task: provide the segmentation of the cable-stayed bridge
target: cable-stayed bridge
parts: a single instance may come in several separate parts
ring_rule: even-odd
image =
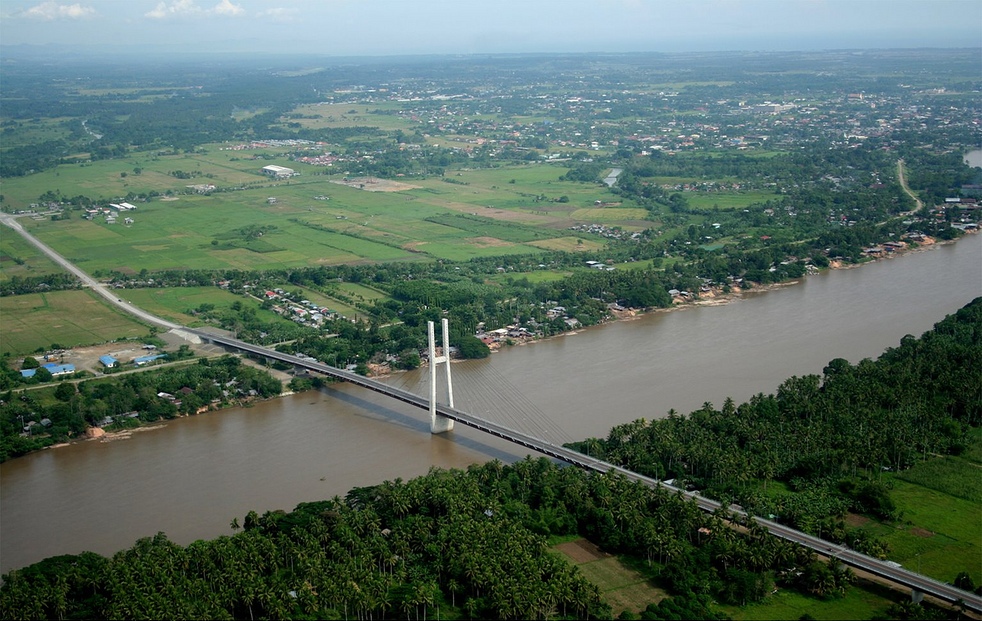
[[[115,296],[113,292],[26,231],[16,220],[16,216],[0,213],[0,223],[11,228],[66,269],[80,278],[85,285],[104,297],[111,304],[148,322],[195,340],[199,339],[273,360],[277,360],[355,384],[417,407],[431,410],[431,431],[440,432],[453,428],[447,421],[458,422],[579,467],[603,473],[617,473],[632,481],[663,488],[690,498],[704,511],[712,512],[722,508],[720,503],[563,447],[562,440],[551,441],[543,440],[555,431],[546,427],[530,433],[516,429],[523,426],[516,417],[506,426],[446,405],[435,403],[435,355],[432,335],[430,339],[430,399],[425,399],[412,392],[315,361],[203,331],[187,328],[153,315]],[[823,555],[837,558],[844,563],[909,588],[915,599],[925,594],[950,603],[962,602],[967,609],[982,613],[982,597],[896,566],[831,543],[769,520],[751,517],[774,535],[799,544]],[[726,508],[732,513],[746,517],[746,513],[733,506]],[[498,410],[498,400],[485,411]],[[449,402],[454,401],[448,384]],[[526,412],[534,412],[534,407],[526,407]]]
[[[713,512],[722,508],[721,503],[634,472],[561,446],[567,439],[547,440],[542,437],[565,435],[535,420],[542,417],[512,418],[511,424],[505,425],[445,404],[435,403],[435,363],[447,362],[443,356],[434,358],[431,338],[431,400],[408,390],[309,359],[299,357],[212,333],[184,328],[184,331],[215,344],[286,363],[354,384],[431,412],[431,429],[436,433],[452,429],[445,421],[462,424],[576,466],[601,473],[616,473],[630,480],[654,487],[658,486],[691,499],[704,511]],[[773,535],[806,547],[824,556],[836,558],[845,564],[909,588],[915,599],[927,595],[949,603],[961,602],[968,609],[982,613],[982,597],[905,569],[892,563],[879,560],[767,519],[751,517]],[[539,431],[532,433],[521,430],[529,420]],[[733,514],[748,517],[739,507],[729,506],[727,510]],[[497,404],[496,400],[488,406],[488,413]],[[448,399],[454,400],[451,391]]]

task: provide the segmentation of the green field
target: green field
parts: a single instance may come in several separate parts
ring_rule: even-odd
[[[366,285],[356,283],[345,282],[332,285],[331,288],[339,291],[353,298],[367,302],[382,301],[392,299],[384,292]]]
[[[982,555],[982,509],[978,503],[956,498],[935,490],[895,478],[891,496],[903,512],[902,523],[894,527],[881,525],[869,526],[870,530],[884,539],[890,548],[888,557],[910,569],[946,582],[951,582],[960,571],[968,571],[977,584],[982,578],[982,568],[979,561]]]
[[[646,226],[647,211],[632,203],[610,203],[601,209],[594,203],[611,200],[608,192],[597,184],[559,181],[567,168],[552,164],[532,164],[456,172],[447,184],[442,177],[406,179],[415,188],[394,192],[375,192],[338,184],[327,169],[289,161],[284,149],[228,150],[229,145],[209,144],[196,152],[167,155],[156,152],[136,152],[125,158],[64,165],[32,175],[3,180],[5,203],[10,210],[25,209],[47,190],[67,196],[85,195],[104,205],[128,194],[157,193],[149,202],[130,199],[139,209],[121,214],[116,224],[107,224],[101,215],[87,222],[78,211],[70,212],[70,219],[56,222],[20,220],[34,233],[88,272],[117,270],[125,274],[166,269],[274,269],[347,263],[414,260],[457,260],[549,250],[595,250],[605,242],[588,234],[578,235],[590,245],[556,241],[571,225],[597,222],[634,229]],[[302,176],[276,182],[261,175],[258,169],[273,162],[297,169]],[[197,195],[186,188],[195,184],[213,184],[220,190],[209,195]],[[239,236],[248,226],[263,229],[262,238]],[[187,180],[173,175],[178,172],[191,176]],[[132,224],[122,223],[124,217],[133,218]]]
[[[577,568],[584,577],[598,588],[604,600],[610,604],[615,617],[625,610],[636,613],[645,609],[650,603],[657,603],[667,597],[667,593],[658,587],[643,574],[628,566],[617,557],[606,554],[597,549],[591,542],[583,539],[574,539],[555,546],[552,550]]]
[[[338,128],[347,127],[376,127],[384,131],[402,130],[411,133],[422,125],[417,121],[413,121],[408,115],[395,113],[403,107],[393,103],[354,104],[352,103],[338,104],[317,103],[298,106],[290,114],[283,118],[283,122],[294,122],[306,129]]]
[[[636,208],[626,208],[608,207],[606,208],[590,208],[578,209],[571,214],[574,219],[582,221],[603,223],[625,221],[643,221],[647,215],[647,210]]]
[[[823,599],[805,595],[793,590],[782,589],[767,598],[762,602],[741,607],[735,606],[719,606],[728,617],[740,621],[798,619],[806,615],[818,620],[852,620],[877,618],[886,618],[886,612],[894,603],[881,588],[873,585],[853,585],[842,598]]]
[[[151,313],[184,325],[194,327],[202,324],[196,317],[188,312],[199,307],[203,304],[209,304],[219,307],[226,307],[237,301],[247,305],[252,304],[258,308],[259,303],[252,299],[215,287],[180,287],[178,288],[155,288],[129,289],[118,293],[120,297]]]
[[[525,279],[531,284],[536,284],[546,282],[555,282],[564,279],[573,273],[569,271],[557,271],[542,269],[529,272],[510,272],[506,274],[501,274],[491,277],[490,280],[497,282],[506,282],[510,280],[519,281]]]
[[[55,344],[64,347],[95,344],[121,338],[132,338],[147,334],[150,328],[133,319],[106,306],[97,295],[85,290],[75,290],[13,296],[0,298],[0,310],[3,320],[3,331],[0,340],[0,353],[21,354],[31,353],[40,348],[46,349]]]
[[[687,192],[683,194],[692,209],[712,209],[717,207],[722,210],[742,209],[754,203],[760,203],[780,198],[772,193],[757,191],[747,191],[745,192]]]
[[[18,122],[9,120],[15,124],[5,127],[0,134],[0,152],[16,147],[40,143],[47,141],[61,139],[67,137],[71,131],[64,125],[71,120],[67,118],[37,118],[28,121],[22,120]],[[3,121],[8,121],[5,117]]]
[[[60,268],[45,255],[22,237],[6,227],[0,227],[0,282],[9,280],[15,276],[23,278],[39,276],[62,272]]]
[[[604,243],[587,235],[580,237],[562,237],[533,242],[529,244],[541,249],[555,251],[592,253],[600,251],[605,247]]]

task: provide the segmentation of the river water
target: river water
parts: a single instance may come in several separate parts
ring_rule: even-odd
[[[297,503],[343,495],[352,487],[423,474],[431,467],[460,467],[494,458],[509,462],[527,454],[525,450],[462,427],[442,436],[431,436],[426,413],[352,386],[343,385],[241,408],[172,421],[160,428],[134,433],[130,439],[110,442],[88,441],[23,457],[0,465],[0,573],[55,555],[89,550],[108,555],[160,530],[180,544],[230,533],[229,521],[252,510],[292,509]],[[453,364],[455,405],[478,414],[497,410],[496,399],[523,404],[529,417],[546,416],[557,441],[605,435],[611,426],[641,418],[662,418],[671,407],[684,414],[709,401],[719,406],[728,395],[739,403],[759,392],[771,393],[787,376],[820,373],[829,360],[840,356],[852,362],[877,355],[907,334],[918,335],[982,293],[982,234],[857,268],[808,277],[800,284],[747,295],[726,305],[656,313],[501,352],[485,360]],[[395,376],[391,381],[406,385],[423,381],[424,372]]]

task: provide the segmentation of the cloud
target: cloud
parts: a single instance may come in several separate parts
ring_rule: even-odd
[[[95,14],[95,10],[90,7],[80,5],[82,4],[60,5],[53,1],[47,1],[22,11],[19,16],[35,19],[40,19],[50,21],[60,19],[78,19],[87,17]]]
[[[228,15],[235,16],[244,14],[245,10],[240,6],[234,4],[229,0],[221,0],[212,10],[213,13],[219,15]]]
[[[260,12],[256,16],[279,22],[286,22],[293,21],[298,17],[300,13],[299,9],[293,8],[271,8]]]
[[[222,0],[211,9],[204,9],[198,6],[194,0],[174,0],[169,4],[165,2],[159,2],[155,8],[144,15],[152,19],[164,19],[191,16],[236,16],[245,14],[245,9],[229,0]]]

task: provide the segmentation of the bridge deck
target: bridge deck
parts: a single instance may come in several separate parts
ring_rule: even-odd
[[[769,520],[751,516],[773,535],[803,546],[823,555],[836,558],[846,564],[950,603],[963,602],[967,608],[982,613],[982,597],[882,561]],[[653,487],[657,486],[688,497],[704,511],[713,512],[722,506],[719,502],[638,474],[615,465],[539,439],[524,433],[445,405],[437,404],[437,413],[462,424],[582,468],[602,473],[617,473],[630,480]],[[242,351],[285,362],[355,384],[425,410],[430,409],[428,400],[411,392],[344,370],[234,339],[197,330],[187,330],[206,340]],[[745,512],[730,505],[728,512],[747,517]]]

